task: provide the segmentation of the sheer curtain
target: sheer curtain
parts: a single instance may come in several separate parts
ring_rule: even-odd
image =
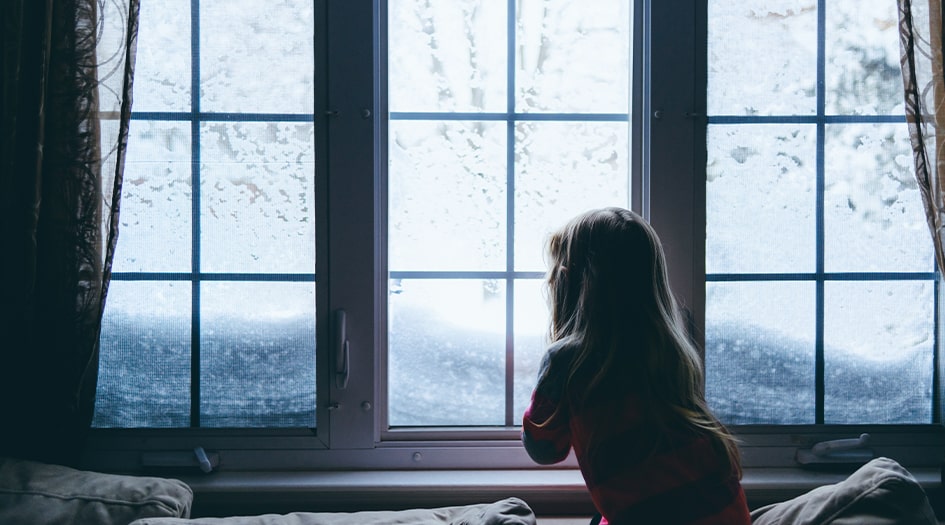
[[[92,416],[98,365],[99,332],[117,234],[117,219],[130,112],[139,0],[4,0],[0,8],[2,91],[0,175],[0,306],[0,455],[67,464],[77,463]]]
[[[942,246],[945,241],[945,82],[943,78],[942,15],[942,0],[899,0],[901,59],[905,97],[905,107],[913,148],[917,180],[921,191],[934,244],[937,263],[940,271],[945,271],[945,253]]]

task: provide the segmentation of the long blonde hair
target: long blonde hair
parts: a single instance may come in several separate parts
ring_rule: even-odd
[[[605,208],[589,211],[575,218],[551,236],[548,245],[549,266],[547,284],[552,313],[550,335],[551,342],[567,340],[576,350],[570,364],[565,394],[571,407],[578,410],[592,406],[604,399],[621,399],[632,393],[640,398],[647,410],[646,416],[657,428],[694,431],[708,436],[725,455],[730,466],[740,474],[737,446],[733,437],[710,411],[703,395],[704,377],[700,355],[689,339],[670,288],[662,246],[653,228],[637,214],[623,208]]]

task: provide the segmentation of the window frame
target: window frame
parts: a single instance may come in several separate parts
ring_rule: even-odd
[[[316,351],[317,429],[92,429],[84,463],[87,467],[113,471],[141,470],[142,452],[185,450],[198,446],[221,454],[221,471],[447,469],[539,469],[522,450],[518,428],[387,429],[386,416],[377,409],[386,406],[386,297],[387,285],[386,220],[387,206],[386,1],[315,1],[315,69],[325,75],[316,75],[314,117],[316,148],[316,276],[332,275],[330,279],[316,280],[316,349],[332,349],[331,320],[336,310],[347,314],[351,378],[342,389],[330,372],[338,365],[333,351]],[[633,72],[642,79],[642,89],[632,88],[631,107],[631,138],[634,206],[649,219],[663,239],[674,290],[691,323],[693,339],[704,346],[705,263],[706,57],[707,0],[687,0],[684,10],[679,3],[643,0],[634,3],[633,42],[643,52],[634,54]],[[849,437],[868,431],[875,436],[873,450],[912,466],[939,466],[945,429],[940,423],[924,425],[766,425],[736,426],[746,468],[795,468],[794,451],[822,440]],[[553,468],[576,469],[573,456]],[[942,398],[942,385],[936,383],[934,397]],[[345,55],[330,55],[332,49],[345,49]],[[942,422],[940,402],[935,421]],[[941,375],[941,360],[934,361]]]

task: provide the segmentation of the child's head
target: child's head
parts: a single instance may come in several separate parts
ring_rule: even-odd
[[[574,218],[550,238],[548,249],[549,264],[548,287],[552,311],[551,337],[554,341],[569,336],[596,337],[633,329],[638,331],[645,318],[665,322],[674,322],[675,308],[669,288],[662,246],[653,228],[637,214],[623,208],[603,208],[589,211]]]

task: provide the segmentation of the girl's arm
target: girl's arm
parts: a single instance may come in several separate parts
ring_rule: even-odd
[[[545,355],[541,364],[538,383],[532,395],[531,403],[525,412],[523,419],[522,441],[530,457],[538,464],[550,464],[560,462],[566,458],[571,447],[569,421],[566,404],[562,400],[566,372],[564,348],[553,346]]]

